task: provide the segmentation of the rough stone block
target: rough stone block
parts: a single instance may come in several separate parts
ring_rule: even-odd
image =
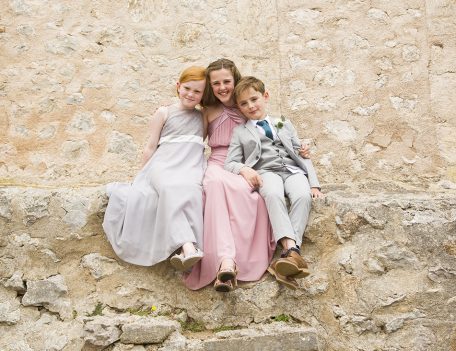
[[[120,339],[122,343],[131,344],[138,344],[161,343],[173,332],[180,328],[180,326],[177,322],[160,318],[145,318],[127,323],[122,326],[122,332]]]
[[[318,342],[315,330],[309,328],[297,327],[292,327],[279,323],[274,323],[272,325],[244,330],[229,331],[217,333],[217,338],[206,340],[204,342],[203,350],[208,351],[248,350],[257,351],[273,351],[277,350],[304,351],[319,351]]]

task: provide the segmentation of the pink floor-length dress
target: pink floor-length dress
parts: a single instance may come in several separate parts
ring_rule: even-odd
[[[195,265],[190,273],[183,280],[188,289],[197,290],[211,283],[215,278],[221,262],[223,258],[231,258],[235,260],[238,270],[237,279],[243,281],[255,281],[260,279],[266,270],[274,252],[275,244],[264,200],[257,192],[251,192],[251,188],[242,176],[228,172],[223,168],[233,130],[238,125],[245,122],[238,109],[224,107],[223,111],[220,116],[208,125],[208,144],[211,148],[211,153],[203,180],[204,196],[205,196],[203,245],[204,255],[203,259]]]

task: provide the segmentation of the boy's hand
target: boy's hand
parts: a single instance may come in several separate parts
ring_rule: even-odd
[[[301,148],[299,150],[299,155],[304,158],[310,158],[310,146],[306,144],[301,144]]]
[[[240,173],[245,179],[250,186],[254,189],[257,189],[262,186],[263,182],[261,177],[257,171],[247,166],[241,168]]]
[[[311,192],[312,196],[313,199],[324,198],[325,198],[325,194],[324,194],[317,188],[311,188]]]

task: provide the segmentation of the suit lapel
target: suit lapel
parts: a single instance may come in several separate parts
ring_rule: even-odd
[[[252,125],[248,120],[245,125],[245,126],[247,129],[253,136],[258,143],[261,143],[258,131],[257,132],[256,127]]]
[[[284,121],[283,124],[281,128],[276,128],[275,125],[277,125],[277,124],[279,120],[278,119],[274,121],[274,127],[276,129],[277,135],[280,140],[286,149],[292,150],[293,149],[290,138],[290,134],[285,130],[286,128]]]

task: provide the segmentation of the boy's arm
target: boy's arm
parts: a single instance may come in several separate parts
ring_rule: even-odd
[[[242,145],[240,141],[239,133],[236,133],[236,128],[233,133],[233,134],[225,163],[225,169],[233,173],[242,175],[247,182],[253,190],[257,189],[262,186],[263,182],[261,177],[257,171],[248,166],[243,163],[245,158],[243,149]]]
[[[290,126],[292,136],[291,140],[293,148],[296,154],[302,157],[303,158],[310,158],[310,146],[306,145],[304,145],[298,136],[297,132],[294,126],[291,122],[288,122]]]
[[[244,161],[243,148],[240,142],[239,134],[237,133],[235,128],[232,137],[225,162],[224,168],[228,171],[236,174],[240,173],[241,168],[245,167]]]
[[[301,142],[299,138],[296,130],[293,124],[289,121],[287,121],[291,130],[291,141],[293,148],[296,152],[298,154],[299,154],[299,150],[301,147]]]
[[[319,190],[320,186],[316,172],[310,159],[301,157],[303,163],[306,168],[308,180],[311,188],[315,188]],[[301,147],[301,143],[296,130],[291,122],[288,122],[291,130],[292,139],[291,140],[294,149],[296,150],[296,146]]]

